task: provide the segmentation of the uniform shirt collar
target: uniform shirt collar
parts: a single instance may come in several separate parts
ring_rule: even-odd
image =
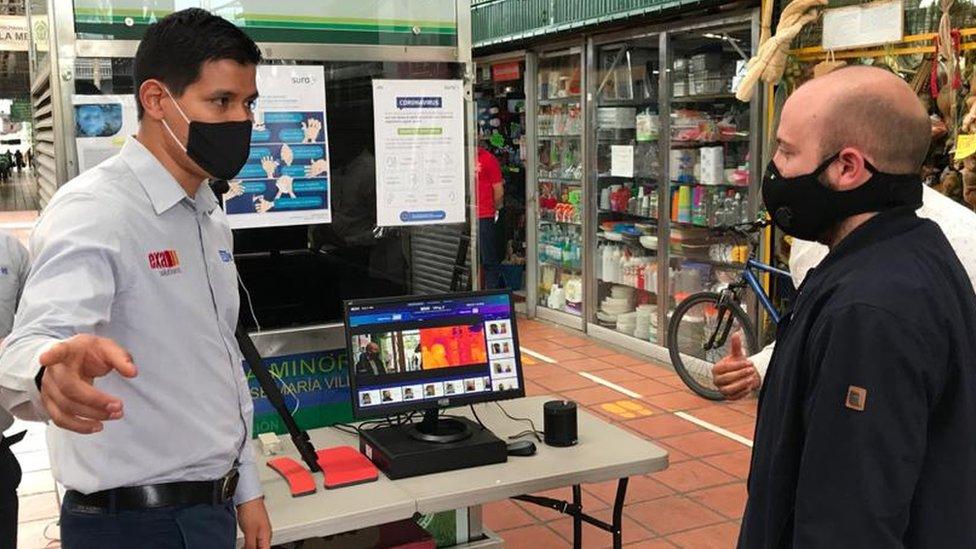
[[[202,184],[197,193],[195,200],[190,200],[185,191],[152,153],[134,137],[129,137],[120,153],[122,160],[127,164],[150,199],[156,214],[160,215],[182,201],[187,200],[199,211],[209,214],[217,207],[218,203],[214,194],[208,184]]]

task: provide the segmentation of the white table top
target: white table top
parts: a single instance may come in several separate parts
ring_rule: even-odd
[[[319,490],[314,494],[292,499],[285,480],[265,465],[268,458],[258,456],[259,472],[274,533],[273,543],[281,543],[328,535],[409,518],[416,512],[431,513],[471,506],[578,484],[601,482],[663,470],[668,466],[667,452],[650,442],[602,420],[580,408],[578,415],[579,444],[568,448],[556,448],[537,443],[538,453],[530,457],[510,457],[507,463],[472,468],[391,481],[382,474],[377,482],[333,490],[323,489],[321,474],[314,474]],[[529,429],[528,422],[516,422],[506,418],[495,403],[474,406],[486,426],[502,439]],[[515,418],[531,418],[539,429],[543,429],[543,403],[554,397],[533,397],[500,403]],[[311,439],[317,449],[340,445],[358,446],[357,438],[333,428],[311,430]],[[289,437],[285,434],[282,454],[301,461]],[[472,417],[469,408],[458,408],[450,413]]]

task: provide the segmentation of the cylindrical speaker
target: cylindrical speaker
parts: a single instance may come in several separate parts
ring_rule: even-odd
[[[576,402],[557,400],[544,403],[544,438],[547,445],[558,447],[568,447],[576,444],[578,440],[577,431],[577,407]]]

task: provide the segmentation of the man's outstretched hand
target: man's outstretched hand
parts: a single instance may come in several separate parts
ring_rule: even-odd
[[[761,382],[756,366],[743,354],[741,334],[736,333],[731,336],[730,343],[731,347],[730,354],[715,364],[712,371],[714,383],[721,393],[729,400],[737,400],[746,396],[752,391],[760,388]]]
[[[45,369],[41,379],[41,397],[45,408],[54,423],[61,428],[83,434],[97,433],[103,429],[103,421],[120,419],[123,415],[123,404],[121,400],[95,389],[93,385],[94,379],[116,371],[125,377],[132,378],[137,375],[137,369],[130,354],[112,340],[82,333],[60,343],[41,355],[40,362]]]

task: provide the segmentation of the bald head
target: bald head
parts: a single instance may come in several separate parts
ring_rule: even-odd
[[[915,173],[919,171],[926,157],[930,144],[930,120],[914,92],[901,78],[886,70],[863,66],[853,66],[840,69],[804,84],[789,99],[784,107],[781,121],[794,125],[791,131],[798,139],[801,131],[806,138],[815,137],[819,140],[819,155],[821,159],[848,147],[857,149],[881,171],[889,173]]]

